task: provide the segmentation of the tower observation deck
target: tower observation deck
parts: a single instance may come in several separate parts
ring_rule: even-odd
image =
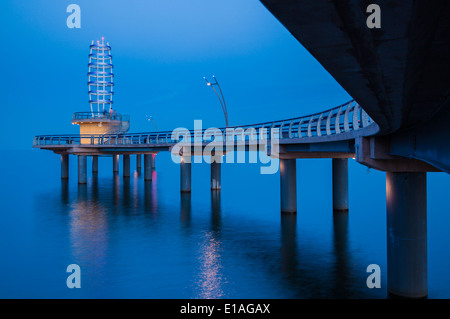
[[[92,42],[90,46],[88,69],[88,88],[90,111],[80,112],[73,113],[72,124],[80,125],[80,134],[86,134],[90,135],[95,134],[108,134],[123,133],[128,131],[130,127],[130,123],[129,116],[120,114],[113,108],[114,80],[111,47],[108,42],[104,42],[103,36],[101,41]]]

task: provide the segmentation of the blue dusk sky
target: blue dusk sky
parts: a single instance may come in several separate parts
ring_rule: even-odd
[[[131,132],[153,131],[153,127],[145,115],[152,116],[159,130],[171,130],[177,127],[192,128],[194,119],[202,119],[205,127],[224,126],[224,119],[218,99],[202,78],[216,76],[223,89],[228,109],[230,125],[247,124],[300,116],[327,109],[351,99],[347,93],[258,0],[159,0],[97,1],[77,0],[64,1],[48,0],[18,1],[2,0],[0,4],[2,48],[0,52],[1,96],[1,107],[4,119],[0,127],[2,136],[1,147],[5,149],[30,149],[34,135],[43,134],[78,133],[78,127],[70,124],[72,112],[89,110],[87,79],[89,46],[92,41],[105,37],[112,47],[115,78],[114,106],[117,112],[131,115]],[[67,6],[73,2],[81,7],[81,29],[67,28]]]

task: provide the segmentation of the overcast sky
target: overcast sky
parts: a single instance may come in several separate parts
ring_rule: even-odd
[[[192,128],[194,119],[203,119],[204,127],[225,125],[219,102],[213,91],[204,84],[203,76],[216,76],[223,89],[228,109],[230,125],[246,124],[300,116],[327,109],[347,101],[351,98],[322,67],[258,0],[129,0],[125,1],[99,0],[36,0],[24,1],[2,0],[0,4],[0,32],[2,43],[0,52],[1,98],[0,103],[4,119],[0,128],[2,135],[1,148],[31,148],[33,135],[44,134],[77,133],[79,128],[70,124],[72,112],[89,110],[87,79],[89,46],[92,41],[105,37],[112,47],[115,78],[114,106],[117,112],[131,115],[131,131],[149,131],[154,128],[146,119],[146,115],[153,117],[159,130],[171,130],[177,127]],[[67,6],[73,2],[81,7],[81,29],[69,29],[66,24]]]

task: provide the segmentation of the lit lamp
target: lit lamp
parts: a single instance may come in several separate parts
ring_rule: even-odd
[[[213,74],[214,83],[209,82],[204,76],[204,78],[208,87],[209,85],[214,91],[219,100],[220,103],[225,117],[226,127],[228,127],[228,115],[226,105],[222,91],[220,86],[217,80]],[[220,97],[217,91],[214,87],[215,86],[217,86],[219,90],[220,94]]]

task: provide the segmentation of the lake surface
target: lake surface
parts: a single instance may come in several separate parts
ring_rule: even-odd
[[[209,165],[192,163],[192,195],[179,193],[179,166],[172,162],[168,153],[156,156],[156,170],[150,183],[135,168],[135,156],[131,158],[132,176],[128,179],[112,174],[112,158],[100,157],[98,176],[92,176],[88,159],[88,185],[77,185],[77,157],[70,156],[70,180],[66,182],[60,180],[60,156],[47,151],[31,150],[27,151],[1,151],[0,276],[0,298],[386,298],[386,255],[385,174],[367,168],[349,159],[350,213],[333,215],[331,207],[331,160],[297,160],[298,215],[280,215],[279,175],[260,175],[260,164],[222,164],[222,191],[211,193]],[[443,173],[428,173],[428,277],[430,298],[450,298],[450,200],[450,176]],[[368,264],[379,264],[382,274],[381,289],[369,289],[366,285]],[[66,285],[68,264],[78,264],[81,268],[81,289],[69,289]]]

